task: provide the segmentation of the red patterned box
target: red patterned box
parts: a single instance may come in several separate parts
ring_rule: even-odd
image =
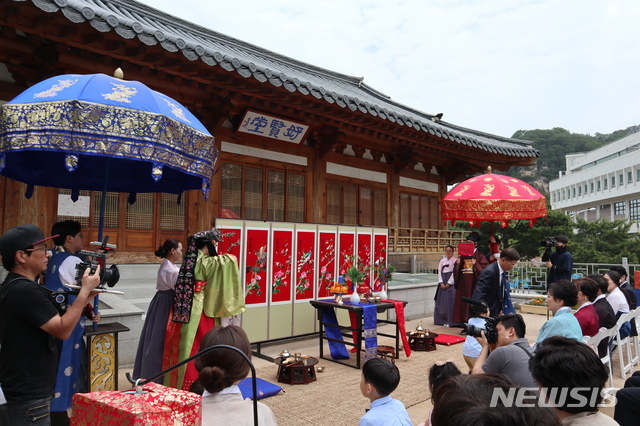
[[[127,391],[108,391],[94,392],[82,394],[78,393],[73,396],[73,413],[71,419],[71,426],[89,425],[94,426],[139,426],[143,425],[164,426],[182,425],[187,426],[201,426],[201,396],[193,393],[164,386],[154,383],[143,386],[146,393],[136,395]]]

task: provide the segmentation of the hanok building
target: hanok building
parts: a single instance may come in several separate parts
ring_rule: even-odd
[[[530,143],[463,128],[442,120],[442,115],[430,115],[400,104],[356,78],[313,66],[209,30],[133,1],[4,0],[0,4],[0,101],[8,102],[29,87],[49,77],[67,74],[113,74],[116,68],[122,68],[125,80],[137,80],[185,105],[215,137],[219,155],[208,201],[199,190],[187,191],[177,205],[177,194],[141,193],[134,204],[127,204],[128,193],[108,193],[104,232],[118,248],[117,263],[149,263],[152,251],[170,236],[185,242],[188,235],[220,225],[235,237],[225,240],[225,250],[244,250],[237,253],[247,291],[247,310],[242,324],[253,342],[316,331],[310,299],[329,296],[329,286],[344,256],[365,257],[369,266],[398,253],[410,254],[431,249],[442,253],[446,244],[456,242],[440,218],[439,202],[449,186],[491,167],[495,170],[534,165],[539,155]],[[0,177],[0,233],[20,224],[33,223],[47,231],[55,221],[70,218],[81,221],[87,242],[97,240],[100,193],[80,193],[89,202],[82,215],[70,215],[61,208],[68,204],[69,191],[62,188],[36,187],[31,198],[25,198],[26,184]],[[269,254],[268,265],[261,256]]]
[[[207,201],[196,191],[189,191],[180,205],[175,204],[175,194],[138,194],[136,204],[127,204],[127,194],[109,193],[105,229],[122,254],[149,253],[169,236],[185,240],[190,233],[211,227],[216,216],[265,221],[389,227],[391,253],[398,235],[412,236],[411,231],[440,230],[443,225],[439,217],[439,200],[446,192],[446,186],[483,171],[490,164],[496,171],[535,164],[539,153],[528,142],[496,136],[450,124],[439,118],[397,103],[357,78],[343,75],[289,58],[198,26],[133,1],[89,1],[36,0],[30,1],[3,1],[0,8],[0,101],[7,102],[30,86],[46,78],[64,74],[113,73],[118,66],[125,71],[125,79],[138,80],[186,105],[215,136],[220,154],[212,182],[211,198]],[[29,221],[46,230],[58,219],[58,200],[64,189],[37,187],[32,198],[24,198],[25,185],[2,177],[0,184],[0,232]],[[90,241],[96,238],[99,195],[84,193],[92,199],[90,216],[80,218]],[[285,126],[281,132],[269,135],[264,125]],[[416,249],[405,241],[404,252]]]

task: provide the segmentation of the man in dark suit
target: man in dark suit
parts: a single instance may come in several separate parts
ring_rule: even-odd
[[[518,252],[512,248],[506,248],[501,252],[499,260],[487,266],[480,274],[476,288],[473,294],[473,299],[485,301],[489,307],[491,317],[495,317],[499,315],[514,312],[505,312],[513,309],[511,302],[507,272],[513,268],[520,258]]]
[[[607,282],[601,274],[593,274],[588,276],[588,277],[596,282],[598,287],[598,295],[593,303],[593,306],[599,318],[599,328],[604,327],[611,330],[616,324],[616,317],[612,307],[606,298],[606,294],[608,286]],[[606,355],[608,342],[605,340],[598,345],[598,353],[601,358]]]

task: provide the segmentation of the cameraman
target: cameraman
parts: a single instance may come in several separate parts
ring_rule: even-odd
[[[482,347],[471,374],[496,373],[502,373],[518,386],[536,388],[537,386],[529,370],[529,362],[533,352],[529,343],[525,337],[526,327],[521,314],[507,314],[496,318],[497,340],[495,344],[489,344],[483,330],[481,336],[476,338]],[[489,346],[495,346],[491,352]]]
[[[64,340],[61,345],[55,389],[55,397],[51,406],[52,425],[69,425],[67,410],[71,407],[72,397],[75,392],[86,392],[86,348],[84,340],[85,318],[81,316],[69,339]],[[48,264],[45,277],[45,287],[52,291],[65,293],[69,291],[68,285],[76,284],[77,265],[83,261],[77,254],[83,247],[83,235],[80,222],[70,220],[65,220],[54,224],[52,228],[53,241],[56,246]],[[91,305],[86,305],[84,315],[95,322],[99,321],[100,315],[94,315]],[[75,303],[75,296],[69,295],[68,304]]]
[[[46,269],[50,255],[46,247],[47,239],[35,225],[23,225],[9,230],[0,237],[0,251],[3,267],[10,271],[0,289],[0,385],[7,402],[0,405],[0,424],[20,425],[50,425],[49,415],[58,364],[58,339],[68,339],[81,316],[84,305],[96,293],[92,291],[100,284],[99,268],[90,277],[88,267],[83,276],[81,289],[74,304],[64,312],[57,305],[50,291],[35,281],[36,277]]]
[[[546,261],[546,265],[549,269],[547,280],[547,284],[554,283],[562,279],[571,280],[571,278],[573,267],[573,259],[572,254],[567,250],[568,238],[564,235],[556,235],[555,242],[556,249],[554,253],[550,253],[550,247],[546,250],[542,257],[542,261]]]

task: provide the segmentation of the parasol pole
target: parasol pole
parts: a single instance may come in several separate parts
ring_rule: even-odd
[[[106,161],[104,182],[103,186],[101,202],[100,207],[99,226],[98,235],[98,241],[102,242],[103,240],[104,223],[106,211],[107,185],[108,185],[110,165],[110,157],[107,157]],[[96,317],[98,315],[99,295],[94,296],[94,308],[93,312]],[[103,259],[100,266],[102,268],[106,267],[106,262],[104,262],[104,258],[100,258]],[[93,321],[93,329],[96,330],[97,328],[97,323]]]

